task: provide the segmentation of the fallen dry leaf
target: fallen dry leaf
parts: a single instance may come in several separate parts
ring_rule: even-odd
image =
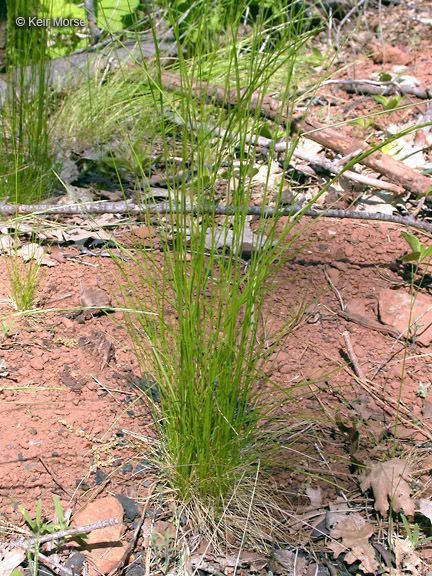
[[[210,228],[206,231],[204,240],[205,246],[208,250],[229,250],[233,249],[240,254],[242,258],[247,259],[251,258],[253,252],[262,248],[265,244],[267,237],[263,234],[256,234],[250,227],[246,220],[242,234],[241,243],[238,238],[229,227],[218,227]]]
[[[18,238],[13,238],[12,236],[8,235],[1,235],[0,238],[0,250],[6,254],[10,254],[12,250],[13,250],[20,247],[21,243]]]
[[[341,543],[333,541],[327,545],[332,550],[336,557],[342,553],[346,553],[345,560],[348,564],[352,564],[358,560],[360,563],[358,568],[365,573],[371,573],[375,574],[378,567],[378,563],[375,557],[375,550],[369,542],[369,538],[373,534],[375,530],[373,526],[365,521],[361,515],[357,513],[351,513],[339,522],[335,527],[330,529],[330,535],[334,540],[341,539]]]
[[[402,512],[407,516],[411,516],[414,514],[415,504],[410,495],[410,488],[408,483],[411,479],[409,467],[406,461],[402,459],[395,458],[386,462],[374,464],[371,469],[368,475],[363,475],[360,486],[363,492],[371,488],[373,492],[375,500],[375,509],[385,517],[389,509],[389,500],[391,501],[393,510],[397,513]]]
[[[415,501],[418,507],[421,514],[429,519],[432,524],[432,504],[429,500],[421,499],[420,499]]]
[[[26,556],[25,550],[16,548],[9,549],[7,548],[3,549],[3,546],[0,550],[0,576],[10,576],[11,572],[21,564],[24,560]]]
[[[56,262],[46,253],[42,246],[36,243],[30,243],[22,246],[16,253],[26,262],[33,259],[40,265],[45,265],[49,267],[55,266]]]
[[[69,242],[73,242],[83,244],[82,242],[90,239],[99,240],[109,240],[113,237],[110,234],[102,229],[94,228],[94,224],[90,221],[83,221],[80,227],[74,228],[68,231],[62,231],[62,240]]]
[[[415,552],[413,545],[408,538],[402,539],[396,536],[393,540],[393,547],[396,559],[396,564],[397,568],[403,570],[404,575],[408,573],[413,576],[420,576],[421,574],[418,569],[422,562]]]
[[[307,559],[299,555],[297,550],[274,550],[272,553],[272,558],[275,564],[272,563],[272,571],[278,574],[295,574],[301,576],[306,573]]]
[[[244,550],[246,551],[241,551],[240,556],[237,554],[228,554],[225,556],[217,556],[216,560],[222,571],[224,572],[228,569],[237,567],[235,566],[243,567],[250,566],[259,567],[258,572],[267,565],[267,561],[262,554],[251,552]]]
[[[319,486],[316,488],[311,487],[313,486],[307,485],[305,489],[306,496],[309,498],[310,502],[310,507],[315,509],[320,507],[322,504],[322,490]]]

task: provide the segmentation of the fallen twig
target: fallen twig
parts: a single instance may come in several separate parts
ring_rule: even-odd
[[[432,90],[426,87],[401,84],[395,81],[380,82],[363,79],[364,80],[331,80],[323,81],[321,85],[327,85],[334,84],[339,85],[347,92],[352,93],[378,95],[411,95],[423,99],[432,99]]]
[[[83,526],[71,528],[66,530],[62,530],[43,536],[36,536],[32,538],[22,538],[11,541],[11,547],[21,548],[26,549],[30,548],[36,544],[40,545],[44,543],[80,534],[85,534],[100,529],[117,524],[119,520],[116,518],[113,518]]]
[[[358,377],[364,382],[366,381],[366,377],[361,367],[353,348],[348,331],[343,331],[342,335],[344,339],[346,349],[350,360]]]
[[[216,215],[234,215],[237,209],[232,206],[224,206],[207,203],[200,205],[182,205],[171,202],[163,202],[159,204],[137,204],[129,201],[73,204],[64,206],[50,205],[14,205],[8,204],[0,205],[0,215],[17,215],[28,214],[51,215],[55,214],[87,216],[91,214],[103,214],[107,213],[136,215],[145,213],[152,214],[183,213],[199,214],[208,213]],[[253,215],[267,218],[276,215],[281,216],[291,216],[296,215],[309,216],[313,218],[327,217],[338,218],[347,218],[361,220],[371,220],[398,224],[432,233],[432,224],[411,217],[403,217],[380,213],[358,212],[340,209],[326,209],[320,210],[312,208],[304,209],[302,205],[296,204],[281,208],[254,206],[248,206],[243,213],[247,215]]]
[[[52,572],[56,573],[60,576],[77,576],[72,570],[61,565],[57,558],[52,558],[45,555],[38,551],[37,558],[38,556],[38,561],[48,567]],[[42,571],[38,570],[38,574]]]
[[[359,150],[338,161],[332,161],[324,157],[314,156],[298,150],[297,148],[291,149],[291,144],[285,139],[274,141],[263,136],[250,134],[245,136],[245,142],[269,149],[273,148],[275,152],[291,153],[294,157],[313,165],[318,166],[332,174],[339,175],[351,180],[380,189],[384,189],[399,194],[405,193],[404,189],[400,186],[349,170],[343,170],[345,164],[353,157],[362,150]],[[219,127],[208,127],[201,123],[196,122],[186,123],[178,116],[174,116],[170,119],[175,123],[182,126],[187,125],[194,130],[200,128],[201,130],[206,129],[209,134],[221,137],[235,138],[237,135]]]

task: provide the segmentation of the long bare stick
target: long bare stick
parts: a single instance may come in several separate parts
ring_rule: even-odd
[[[55,214],[74,215],[104,214],[104,213],[137,215],[146,213],[153,214],[164,214],[172,212],[197,214],[210,213],[217,215],[232,215],[236,212],[233,206],[222,206],[209,203],[202,205],[177,205],[173,202],[163,202],[159,204],[136,204],[131,201],[121,201],[119,202],[108,202],[73,204],[64,206],[50,205],[0,205],[0,215],[20,215],[36,213],[40,215],[51,215]],[[379,221],[393,223],[426,231],[432,233],[432,224],[410,217],[403,217],[380,213],[356,212],[349,210],[335,209],[319,210],[310,208],[303,211],[301,205],[297,204],[280,209],[271,207],[249,206],[246,210],[246,214],[264,217],[271,217],[275,214],[282,216],[291,216],[302,211],[302,215],[314,218],[323,217],[344,218]]]

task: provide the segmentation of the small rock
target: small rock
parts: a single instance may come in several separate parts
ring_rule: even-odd
[[[286,363],[279,368],[279,372],[282,374],[286,374],[290,373],[292,369],[290,364]]]
[[[432,418],[432,403],[426,400],[423,400],[422,414],[423,418],[428,419]]]
[[[292,355],[285,351],[281,351],[278,355],[277,353],[277,360],[280,365],[281,365],[288,362],[292,359]]]
[[[406,333],[411,321],[410,333],[417,343],[427,346],[432,342],[432,297],[424,294],[418,294],[414,300],[410,294],[404,291],[398,290],[382,289],[379,294],[379,312],[380,318],[383,323],[394,327],[401,333]]]
[[[365,299],[363,298],[355,298],[346,303],[345,308],[347,312],[360,315],[362,316],[366,316],[366,312]]]
[[[327,270],[327,274],[332,282],[335,283],[340,276],[340,272],[336,269],[332,267],[329,267]]]
[[[341,261],[336,261],[331,264],[332,266],[333,267],[340,271],[345,272],[348,270],[348,267],[346,263]]]
[[[345,256],[348,258],[352,257],[354,253],[354,247],[351,245],[347,245],[345,248]]]
[[[65,567],[71,570],[74,575],[82,574],[84,566],[85,558],[84,554],[79,553],[75,553],[66,560]]]
[[[35,357],[30,360],[30,365],[33,369],[38,370],[42,370],[44,366],[44,362],[42,358],[39,356],[40,357]]]
[[[89,561],[89,576],[95,576],[99,574],[106,574],[116,567],[121,559],[125,551],[126,543],[119,542],[124,529],[123,520],[123,508],[119,501],[113,496],[108,496],[104,498],[97,499],[89,504],[74,516],[71,525],[77,527],[94,523],[110,519],[117,519],[117,524],[88,533],[87,538],[87,545],[92,548],[86,555]],[[103,547],[97,547],[98,544],[103,544]],[[108,543],[114,544],[110,547]]]
[[[84,286],[81,290],[81,300],[82,306],[91,308],[94,307],[102,309],[111,307],[111,299],[104,291],[97,287],[93,286]]]
[[[372,59],[375,64],[392,63],[392,64],[407,65],[411,60],[411,56],[401,49],[387,44],[382,46],[371,45]]]
[[[66,317],[62,317],[61,320],[61,322],[65,328],[70,329],[72,329],[74,325],[72,321],[68,318]]]
[[[123,508],[125,522],[131,523],[136,517],[139,513],[139,511],[137,503],[123,494],[115,494],[115,498],[119,501]]]

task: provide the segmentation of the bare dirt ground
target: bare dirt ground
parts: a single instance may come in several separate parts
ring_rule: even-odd
[[[383,297],[411,293],[409,270],[398,261],[408,248],[400,233],[401,225],[323,218],[313,223],[294,247],[307,242],[307,246],[282,267],[269,318],[275,327],[283,322],[292,309],[305,308],[292,332],[284,340],[272,360],[272,378],[292,394],[280,411],[300,420],[306,413],[312,428],[304,433],[297,452],[282,455],[293,468],[276,472],[274,488],[296,519],[286,525],[287,539],[318,559],[322,575],[348,569],[341,556],[337,560],[313,528],[316,518],[310,511],[311,502],[320,511],[342,494],[376,525],[375,541],[385,543],[387,533],[373,509],[374,501],[360,490],[356,465],[403,454],[413,470],[412,494],[417,498],[430,499],[432,462],[429,449],[432,440],[431,403],[418,394],[420,384],[432,382],[432,350],[430,342],[422,342],[415,336],[408,342],[376,329]],[[6,525],[23,525],[18,503],[31,512],[39,498],[47,518],[53,514],[53,495],[58,495],[64,509],[80,510],[87,502],[109,495],[122,494],[142,507],[154,478],[150,470],[144,438],[152,435],[152,414],[145,396],[141,398],[132,382],[140,374],[120,312],[80,315],[43,311],[58,307],[70,308],[82,305],[82,291],[97,286],[113,299],[120,296],[120,288],[110,279],[117,269],[110,259],[87,256],[62,259],[57,249],[57,265],[46,269],[38,294],[39,313],[23,318],[5,320],[0,346],[0,512]],[[422,86],[432,87],[432,54],[430,25],[419,23],[410,11],[410,33],[401,4],[386,8],[381,31],[388,49],[381,60],[377,13],[367,13],[368,26],[348,43],[341,59],[352,60],[355,51],[357,64],[339,73],[337,77],[371,78],[371,74],[403,64]],[[354,118],[377,109],[377,103],[368,96],[349,95],[333,85],[321,88],[318,94],[328,102],[326,108],[311,108],[312,114],[328,122]],[[412,107],[373,119],[376,125],[367,128],[343,126],[338,129],[365,137],[377,128],[386,130],[391,123],[401,127],[421,116],[426,104],[411,96]],[[0,263],[0,317],[10,317],[9,282],[4,258]],[[294,574],[282,562],[269,564],[265,555],[256,573]],[[335,207],[346,207],[360,190],[353,188],[330,198],[329,203],[341,196]],[[425,573],[432,549],[424,546],[419,554],[423,562],[417,573]],[[138,535],[134,558],[145,555],[142,534]],[[134,235],[111,231],[132,248]],[[365,52],[372,36],[378,48],[370,57]],[[166,509],[155,507],[161,521],[167,519]],[[353,357],[358,360],[364,379],[353,368]],[[70,257],[79,253],[74,246],[63,249]],[[420,291],[427,296],[430,288],[426,279]],[[313,502],[310,490],[321,490],[318,499]],[[423,163],[429,163],[429,149],[424,149]],[[255,570],[247,564],[242,565],[245,574]],[[408,212],[415,205],[406,201],[403,208]],[[355,428],[359,433],[355,441],[350,431]],[[347,349],[345,331],[353,351]],[[137,574],[146,572],[140,563]],[[394,573],[417,574],[408,570]]]

